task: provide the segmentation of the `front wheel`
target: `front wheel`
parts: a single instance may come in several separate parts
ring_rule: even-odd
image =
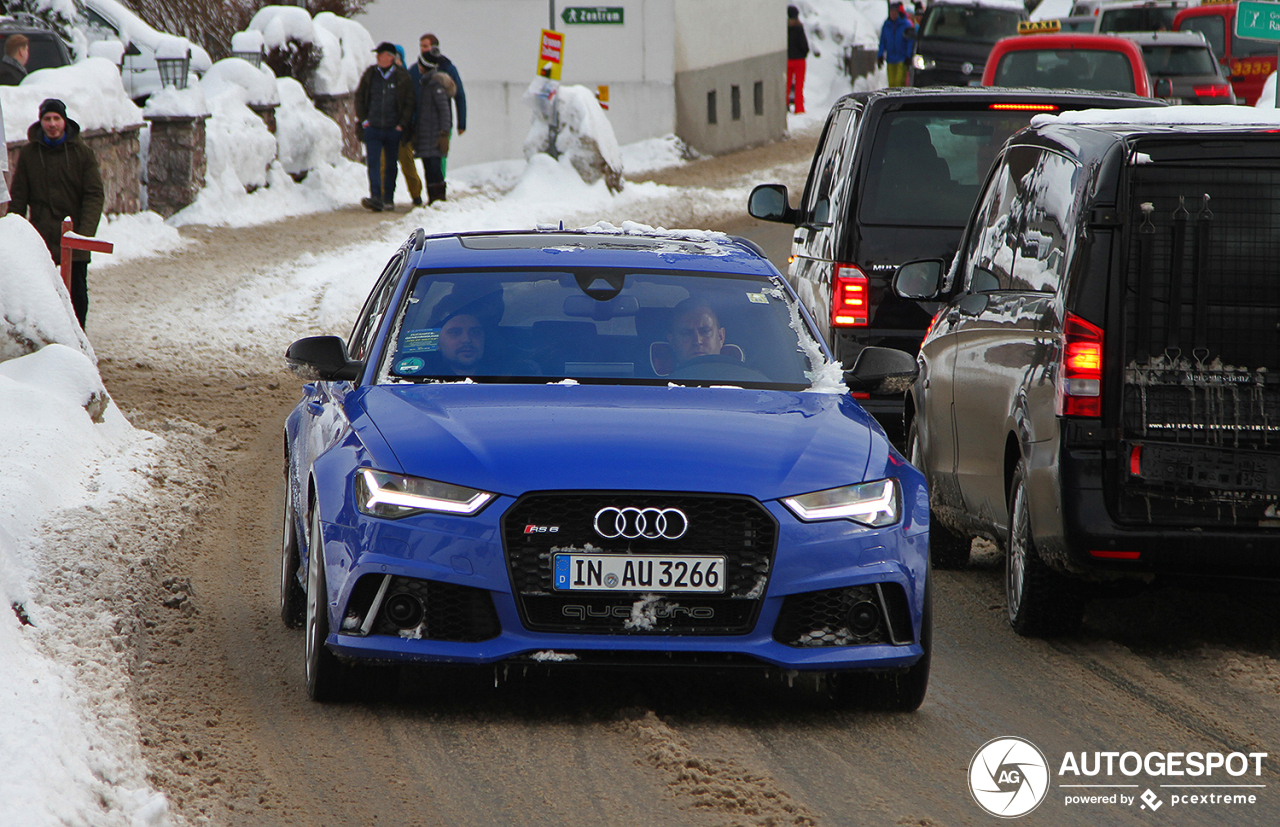
[[[1038,637],[1074,633],[1079,627],[1083,618],[1084,600],[1078,583],[1048,567],[1036,549],[1030,526],[1029,509],[1025,480],[1026,476],[1025,463],[1020,460],[1011,485],[1005,577],[1009,624],[1021,636]]]
[[[931,564],[937,569],[961,569],[967,567],[970,560],[972,542],[970,538],[954,534],[939,521],[931,510],[930,517],[929,546]],[[907,450],[909,461],[919,470],[925,474],[922,466],[923,458],[920,444],[918,423],[913,419],[908,429]]]
[[[304,625],[306,610],[306,593],[298,579],[300,560],[296,516],[287,482],[286,489],[282,535],[280,586],[280,614],[285,625],[290,628],[298,628]]]
[[[308,545],[309,550],[306,598],[305,644],[306,689],[309,699],[321,702],[344,700],[347,696],[349,684],[348,670],[325,645],[329,632],[327,588],[324,569],[323,544],[318,509],[312,504]]]

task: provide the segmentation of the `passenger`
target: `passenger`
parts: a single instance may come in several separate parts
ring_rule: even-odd
[[[677,366],[699,357],[720,355],[725,342],[725,329],[719,323],[717,314],[706,302],[690,297],[673,308],[670,328],[667,339],[674,352]]]

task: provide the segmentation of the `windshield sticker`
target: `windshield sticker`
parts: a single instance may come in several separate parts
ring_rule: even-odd
[[[410,357],[399,360],[396,364],[395,372],[401,374],[411,374],[422,370],[425,364],[423,360],[415,357]]]
[[[411,330],[405,337],[401,349],[401,353],[430,352],[437,352],[441,328]]]
[[[746,293],[747,297],[750,302],[754,303],[767,304],[768,302],[768,297],[763,293]]]

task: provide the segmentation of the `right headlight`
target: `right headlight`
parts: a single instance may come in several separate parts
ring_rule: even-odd
[[[936,65],[936,60],[926,58],[919,54],[913,56],[912,64],[914,69],[924,71],[933,69]]]
[[[783,503],[801,520],[812,521],[847,519],[872,527],[884,527],[898,522],[900,515],[900,506],[896,480],[891,477],[876,481],[823,490],[784,499]]]
[[[494,498],[495,494],[437,481],[362,468],[355,474],[354,491],[357,508],[363,513],[383,518],[396,519],[426,512],[442,513],[469,516],[478,512]]]

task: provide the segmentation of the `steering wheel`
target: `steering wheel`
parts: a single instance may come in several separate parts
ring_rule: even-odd
[[[695,357],[684,362],[671,371],[667,378],[709,381],[747,381],[768,382],[768,377],[758,371],[743,364],[741,360],[735,357],[716,354]]]

